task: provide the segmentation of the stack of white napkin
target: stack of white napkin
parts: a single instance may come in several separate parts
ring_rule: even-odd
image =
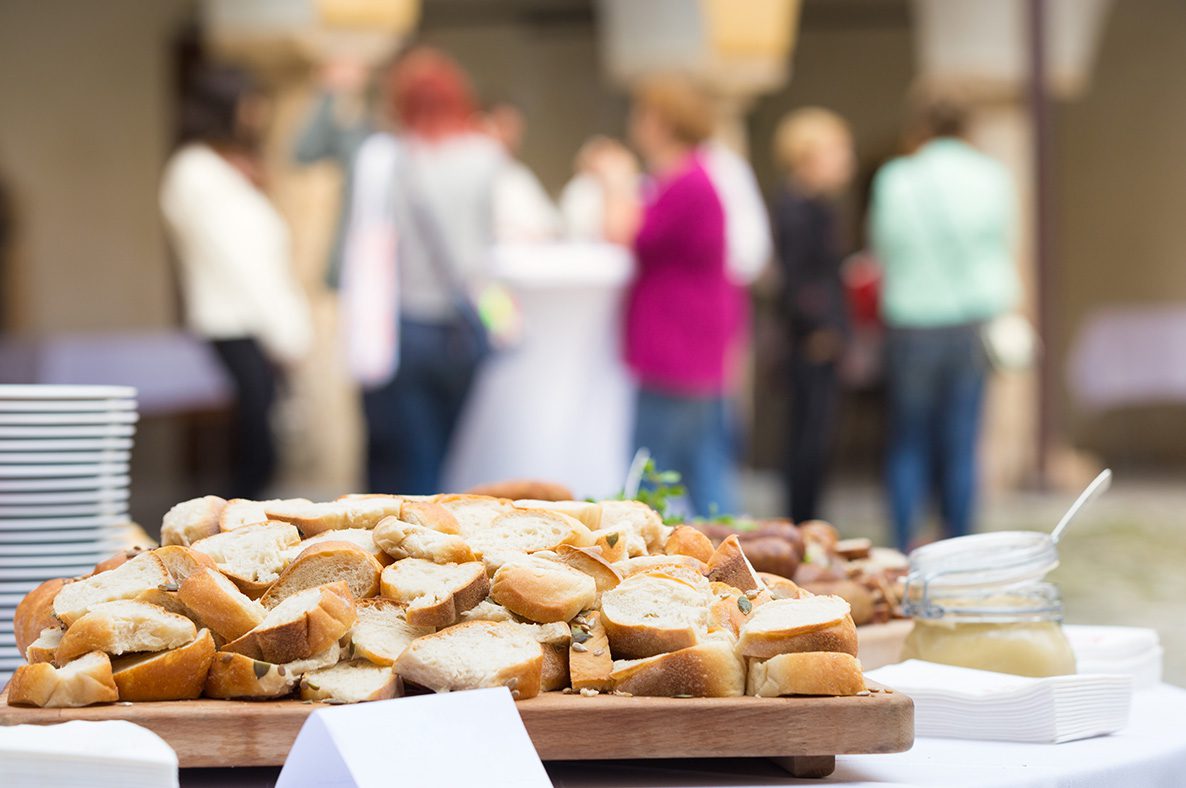
[[[910,660],[905,662],[880,668],[866,674],[869,679],[909,695],[915,703],[915,730],[917,736],[1042,743],[1064,742],[1115,732],[1127,725],[1132,693],[1132,677],[1120,675],[1082,674],[1037,679]]]
[[[1131,675],[1135,689],[1146,689],[1161,683],[1164,651],[1159,641],[1158,633],[1152,629],[1129,627],[1065,625],[1063,628],[1075,655],[1078,672],[1086,674],[1099,673]]]
[[[71,721],[55,725],[19,725],[0,728],[0,784],[7,788],[106,788],[178,788],[178,761],[175,752],[163,739],[147,729],[126,721]]]

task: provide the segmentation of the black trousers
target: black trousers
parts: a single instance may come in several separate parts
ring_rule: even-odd
[[[276,371],[264,354],[257,341],[251,338],[213,340],[211,343],[232,380],[236,392],[232,469],[232,488],[229,496],[261,500],[265,489],[272,479],[276,465],[276,446],[270,423],[270,414],[276,391]]]
[[[840,392],[837,366],[835,362],[813,363],[796,354],[791,361],[791,407],[784,483],[791,518],[796,523],[820,518],[820,501],[825,482],[835,427]]]

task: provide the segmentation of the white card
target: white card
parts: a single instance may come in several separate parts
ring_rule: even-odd
[[[296,788],[305,786],[359,788],[408,786],[417,787],[479,785],[494,788],[550,788],[551,783],[527,733],[508,689],[499,688],[409,697],[321,709],[308,716],[280,773],[276,788]]]

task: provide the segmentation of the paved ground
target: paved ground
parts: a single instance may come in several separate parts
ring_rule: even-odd
[[[1186,686],[1186,483],[1171,481],[1127,480],[1119,478],[1109,492],[1081,514],[1062,539],[1061,565],[1051,577],[1062,589],[1068,624],[1117,624],[1148,627],[1158,630],[1165,653],[1165,680]],[[1050,530],[1075,496],[1063,494],[1014,493],[989,500],[982,507],[982,527],[986,530]],[[886,523],[880,490],[870,485],[841,484],[831,495],[827,507],[830,519],[847,535],[864,535],[884,544]],[[771,479],[752,477],[745,480],[745,497],[754,512],[766,513],[777,499]]]

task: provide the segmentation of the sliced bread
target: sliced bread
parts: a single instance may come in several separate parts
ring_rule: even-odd
[[[327,541],[342,541],[349,542],[365,550],[372,555],[385,567],[394,560],[375,543],[373,529],[350,528],[327,531],[305,539],[284,551],[285,562],[290,563],[305,550],[315,544]]]
[[[442,564],[471,562],[475,560],[474,554],[467,543],[459,536],[439,531],[425,526],[407,522],[395,517],[387,517],[374,528],[374,541],[386,554],[397,560],[412,557]]]
[[[411,500],[405,500],[402,504],[398,519],[443,533],[457,535],[461,533],[459,521],[449,509],[435,501]]]
[[[506,686],[517,700],[529,698],[539,694],[542,679],[543,649],[537,639],[521,625],[507,622],[474,621],[456,625],[413,641],[396,661],[396,671],[404,680],[437,692]]]
[[[55,655],[56,664],[65,664],[82,655],[95,650],[115,655],[131,652],[154,652],[178,647],[193,640],[197,633],[195,625],[189,618],[169,612],[157,606],[133,600],[121,600],[94,606],[90,611],[72,623],[63,636]]]
[[[8,704],[13,705],[27,705],[58,708],[79,707],[118,700],[118,690],[114,681],[109,657],[104,653],[96,651],[83,655],[58,669],[46,662],[18,667],[8,686]]]
[[[217,564],[211,556],[185,546],[171,545],[154,549],[151,553],[161,560],[172,579],[173,584],[179,586],[191,575],[205,569],[217,569]]]
[[[353,656],[363,658],[378,665],[392,665],[407,646],[415,639],[433,632],[432,627],[416,627],[407,623],[404,609],[393,600],[381,598],[359,600],[357,604],[357,619],[348,636],[352,647]]]
[[[465,537],[482,530],[491,525],[496,517],[514,509],[511,500],[487,496],[463,494],[438,495],[433,502],[445,508],[454,518],[458,525],[458,533]]]
[[[669,555],[678,554],[690,556],[707,563],[711,560],[714,552],[712,541],[702,532],[691,526],[682,525],[677,527],[672,531],[664,545],[664,552]]]
[[[499,515],[483,528],[466,533],[463,525],[463,535],[476,554],[514,550],[529,553],[545,550],[555,550],[560,544],[572,544],[578,546],[588,546],[594,542],[591,531],[575,518],[556,512],[537,510],[513,510]]]
[[[65,584],[53,598],[53,612],[64,624],[71,624],[97,605],[123,599],[133,599],[143,591],[172,583],[172,579],[162,561],[151,552],[140,554],[113,570]]]
[[[279,664],[306,659],[327,649],[349,631],[356,619],[355,603],[347,585],[341,581],[298,592],[275,606],[256,627],[223,647],[225,651],[240,653],[258,660]]]
[[[170,585],[146,590],[137,595],[133,600],[158,606],[169,612],[184,616],[190,619],[199,630],[205,626],[200,616],[182,602],[177,591],[167,590],[178,586]]]
[[[802,652],[777,655],[767,660],[751,660],[747,679],[747,694],[763,697],[773,697],[797,695],[845,696],[858,694],[866,690],[860,663],[852,654],[836,652]]]
[[[738,637],[740,630],[751,618],[756,607],[771,601],[771,596],[767,591],[745,593],[727,584],[712,581],[710,588],[713,598],[709,610],[709,631],[727,630],[734,638]]]
[[[300,682],[300,697],[304,700],[321,701],[333,703],[353,703],[389,699],[402,696],[402,683],[390,665],[384,666],[375,664],[364,659],[338,662],[332,666],[305,673]]]
[[[857,656],[857,637],[847,601],[837,596],[814,596],[800,599],[774,600],[756,608],[749,621],[741,628],[738,645],[742,656],[767,659],[778,654],[817,651],[835,651]]]
[[[594,531],[599,530],[601,523],[601,507],[598,503],[586,501],[562,500],[519,499],[512,502],[516,509],[533,509],[559,512],[575,518]]]
[[[289,522],[298,527],[306,537],[333,530],[363,528],[372,529],[385,517],[399,515],[403,501],[398,498],[364,498],[360,499],[315,503],[304,501],[283,501],[264,507],[269,520]]]
[[[282,601],[301,591],[337,581],[345,582],[355,600],[376,596],[379,590],[379,580],[383,567],[369,552],[351,543],[331,540],[315,544],[309,547],[284,569],[278,578],[259,600],[265,608],[273,608]]]
[[[460,614],[484,600],[489,593],[490,585],[484,565],[478,562],[458,564],[438,564],[418,558],[405,558],[383,569],[381,581],[381,595],[405,605],[407,622],[414,626],[445,627],[458,621]]]
[[[64,630],[58,627],[48,627],[43,629],[38,638],[28,645],[24,652],[25,660],[32,664],[54,661],[57,649],[60,644]]]
[[[260,602],[250,599],[230,580],[216,570],[207,569],[189,577],[181,586],[178,595],[181,602],[196,614],[205,625],[225,640],[233,640],[256,627],[268,613]]]
[[[488,598],[461,614],[459,620],[463,622],[483,620],[488,621],[510,621],[514,622],[521,621],[510,610]]]
[[[644,573],[627,578],[615,588],[601,595],[602,619],[615,658],[632,659],[647,657],[692,646],[707,629],[707,613],[709,601],[706,590],[666,574]]]
[[[259,598],[277,578],[286,565],[285,550],[300,541],[300,535],[295,526],[287,523],[276,522],[242,526],[229,532],[216,535],[193,543],[192,548],[213,558],[221,572],[231,579],[246,594],[254,599]]]
[[[21,653],[25,653],[28,648],[35,640],[39,639],[46,628],[59,628],[63,625],[54,613],[54,601],[58,593],[68,581],[62,578],[54,578],[41,583],[23,597],[16,607],[13,617],[13,624],[16,646]]]
[[[642,502],[630,500],[603,500],[599,502],[601,509],[600,530],[625,530],[634,536],[636,544],[631,545],[629,555],[642,555],[648,552],[661,553],[663,545],[672,529],[663,523],[662,517],[654,509]]]
[[[785,577],[771,573],[759,572],[758,575],[774,599],[796,599],[809,594],[793,581]]]
[[[561,561],[541,558],[531,558],[518,562],[504,565],[495,572],[490,592],[491,598],[511,611],[531,621],[542,623],[570,621],[581,610],[594,606],[597,596],[597,586],[592,576]]]
[[[764,590],[765,586],[745,555],[740,542],[736,534],[732,534],[720,543],[707,562],[707,576],[711,581],[722,582],[744,591]]]
[[[723,640],[710,640],[687,648],[643,659],[616,661],[610,677],[615,690],[638,696],[653,696],[732,697],[744,695],[746,687],[746,672],[744,662],[735,652],[731,644]]]
[[[172,507],[163,517],[161,529],[161,545],[176,545],[187,546],[196,541],[218,533],[221,514],[227,504],[226,500],[217,496],[210,495],[181,502]]]
[[[336,664],[341,653],[337,641],[324,651],[309,658],[284,664],[276,664],[258,660],[238,653],[222,651],[215,655],[207,675],[204,691],[206,697],[222,699],[262,699],[282,697],[290,693],[304,673]]]
[[[578,615],[572,623],[568,665],[571,685],[574,690],[590,689],[604,692],[612,689],[611,673],[613,668],[613,661],[607,635],[601,620],[601,613],[596,610],[587,610]]]
[[[597,547],[582,548],[570,545],[560,545],[556,551],[559,560],[591,576],[594,580],[598,594],[615,587],[622,581],[622,576],[612,564],[604,558],[601,549]]]
[[[267,510],[271,507],[298,506],[302,504],[311,503],[305,499],[293,499],[257,501],[244,499],[231,499],[223,509],[219,517],[219,529],[224,532],[235,530],[245,526],[262,524],[268,522]]]
[[[112,661],[113,678],[118,688],[120,701],[157,701],[195,699],[202,694],[208,672],[216,651],[214,640],[208,629],[202,629],[189,644],[157,653],[137,654],[117,658]]]
[[[632,557],[615,563],[614,566],[624,578],[637,574],[655,571],[672,571],[670,567],[679,567],[693,574],[703,576],[707,570],[707,564],[693,557],[677,554],[667,555],[661,554]]]

